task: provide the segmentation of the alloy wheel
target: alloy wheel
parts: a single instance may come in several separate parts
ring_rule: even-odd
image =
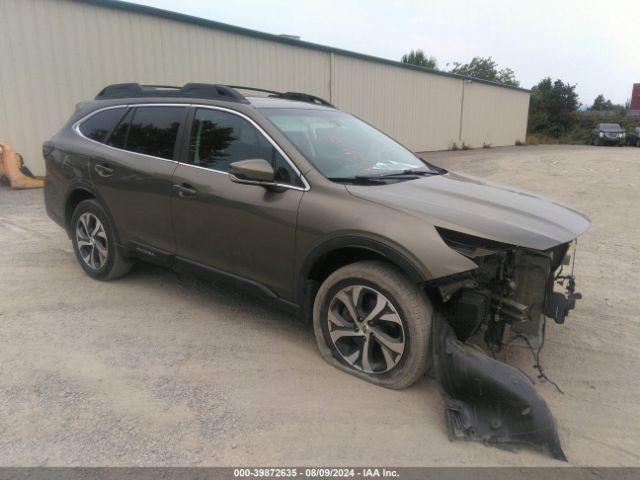
[[[108,244],[106,232],[103,225],[95,214],[88,212],[80,214],[76,227],[76,240],[79,252],[85,264],[94,270],[100,270],[106,263],[108,255]]]
[[[396,366],[402,357],[405,347],[405,335],[403,323],[399,314],[387,297],[373,288],[362,285],[352,285],[338,291],[331,301],[328,310],[328,332],[335,349],[345,362],[355,369],[368,373],[378,374],[387,372]]]

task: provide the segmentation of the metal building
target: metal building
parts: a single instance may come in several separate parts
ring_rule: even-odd
[[[640,83],[634,83],[633,85],[631,98],[630,105],[630,109],[628,115],[631,117],[635,117],[640,116]]]
[[[77,102],[92,98],[107,84],[133,81],[148,84],[182,85],[188,82],[222,83],[254,86],[281,91],[302,91],[325,98],[335,105],[368,121],[416,151],[450,149],[453,143],[481,147],[485,142],[494,146],[510,145],[525,139],[529,101],[528,90],[431,70],[280,36],[267,34],[167,11],[111,0],[0,0],[0,139],[9,141],[22,155],[35,174],[44,174],[41,144],[58,130],[71,114]]]

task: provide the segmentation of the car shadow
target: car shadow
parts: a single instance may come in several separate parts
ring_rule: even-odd
[[[313,337],[312,325],[304,321],[298,313],[286,308],[276,301],[263,297],[251,290],[239,288],[224,283],[202,278],[188,273],[178,272],[168,268],[141,261],[136,261],[130,273],[120,281],[143,281],[156,280],[167,286],[177,288],[184,294],[189,296],[191,301],[196,301],[211,309],[219,308],[232,309],[247,313],[257,325],[266,322],[276,322],[283,325],[290,325],[293,329],[306,336]]]
[[[312,324],[302,319],[300,315],[282,307],[279,303],[261,296],[250,290],[239,289],[221,282],[217,282],[186,273],[178,272],[168,268],[137,260],[129,274],[117,282],[145,283],[148,285],[155,282],[158,287],[178,289],[180,295],[189,296],[188,301],[199,308],[209,309],[213,312],[217,310],[237,311],[242,316],[244,325],[250,328],[264,328],[266,324],[273,328],[281,329],[283,337],[294,341],[312,355],[320,358],[317,348]],[[432,372],[428,371],[426,375],[406,391],[412,391],[414,396],[417,392],[424,392],[430,396],[437,395],[438,387]],[[339,375],[351,375],[331,367],[322,360],[322,364]],[[352,377],[354,382],[362,381]]]

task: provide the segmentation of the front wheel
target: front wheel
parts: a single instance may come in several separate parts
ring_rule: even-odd
[[[378,385],[394,389],[400,389],[408,387],[424,375],[429,365],[429,336],[431,328],[432,307],[424,292],[398,269],[382,261],[364,261],[348,265],[337,270],[324,281],[315,297],[313,317],[314,331],[319,349],[325,360],[340,369]]]

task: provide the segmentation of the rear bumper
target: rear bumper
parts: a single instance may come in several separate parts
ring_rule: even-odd
[[[45,201],[45,208],[46,212],[50,219],[54,221],[56,223],[61,227],[66,230],[66,227],[64,219],[61,215],[59,215],[51,209],[47,203]]]
[[[45,178],[45,182],[43,190],[44,204],[46,212],[50,219],[66,230],[64,215],[64,202],[60,193],[61,189],[59,183],[48,174]]]

